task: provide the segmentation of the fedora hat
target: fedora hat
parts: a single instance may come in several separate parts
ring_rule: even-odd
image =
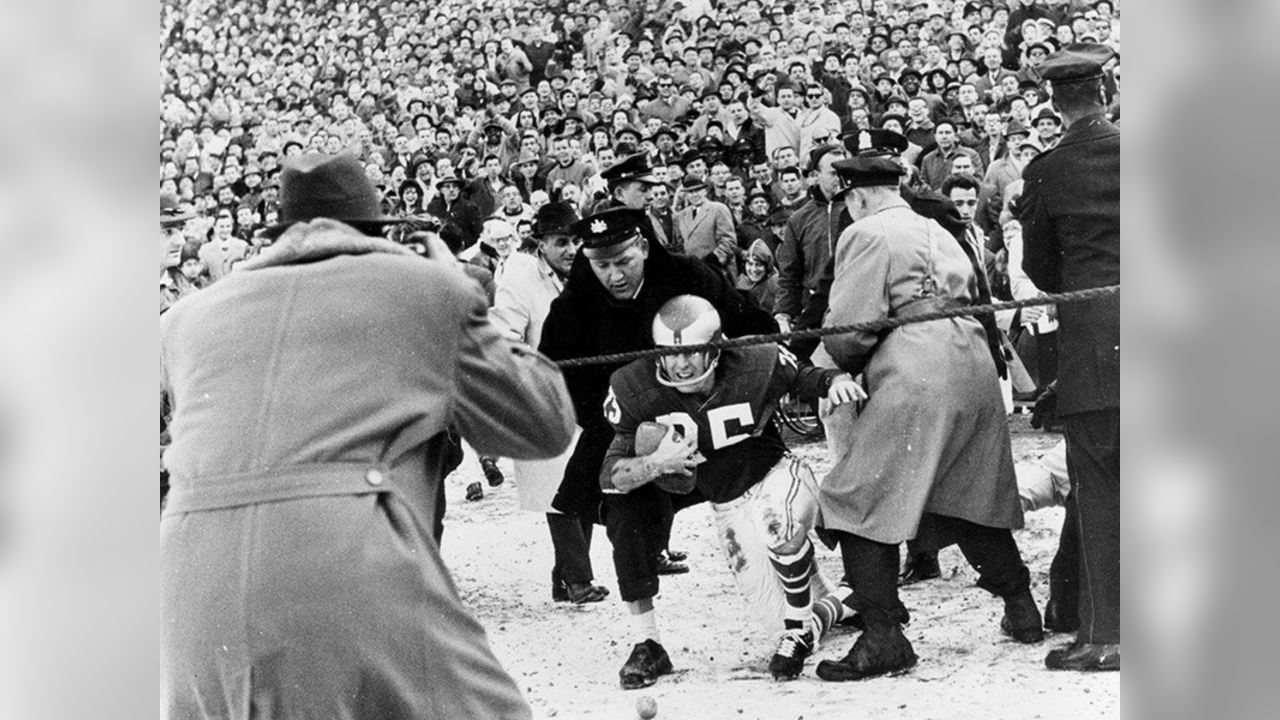
[[[335,155],[309,153],[288,158],[283,164],[280,179],[279,222],[263,230],[264,236],[273,238],[295,223],[321,218],[329,218],[352,225],[363,231],[380,229],[384,225],[403,222],[403,219],[385,215],[381,206],[378,192],[367,176],[359,160],[350,153]]]
[[[182,224],[187,220],[198,216],[197,212],[181,204],[177,195],[171,192],[160,192],[160,227],[168,227]]]

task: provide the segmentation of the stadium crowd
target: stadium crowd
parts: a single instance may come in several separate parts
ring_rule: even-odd
[[[796,315],[795,268],[776,268],[785,223],[805,202],[817,176],[808,158],[812,148],[873,127],[905,134],[912,181],[939,190],[952,174],[974,179],[979,195],[973,218],[993,254],[1003,251],[1002,202],[1028,160],[1056,143],[1063,127],[1034,68],[1063,43],[1095,41],[1119,48],[1119,18],[1114,2],[1077,0],[804,2],[722,1],[573,2],[328,2],[201,0],[161,5],[160,186],[174,220],[162,262],[161,308],[221,276],[268,241],[257,232],[276,221],[280,160],[308,151],[357,154],[391,214],[429,216],[457,225],[468,258],[513,233],[528,251],[533,213],[545,203],[565,199],[587,214],[610,195],[601,171],[638,151],[647,154],[662,185],[648,202],[671,250],[684,251],[673,217],[691,203],[686,178],[702,180],[706,202],[728,208],[735,240],[729,272],[765,300],[776,294],[779,312]],[[1119,58],[1105,68],[1112,120],[1119,116]],[[502,219],[487,236],[478,246],[488,218]]]

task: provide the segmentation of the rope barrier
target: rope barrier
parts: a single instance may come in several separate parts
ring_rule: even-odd
[[[773,343],[780,343],[795,339],[814,338],[856,332],[877,332],[917,323],[983,314],[1026,307],[1081,302],[1119,294],[1120,285],[1112,285],[1024,299],[974,306],[961,306],[928,312],[903,318],[887,318],[866,322],[764,335],[753,335],[698,344],[673,347],[658,347],[633,351],[561,360],[556,363],[560,368],[568,368],[629,362],[635,359]]]

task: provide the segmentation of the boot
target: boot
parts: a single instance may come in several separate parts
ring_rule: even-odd
[[[496,459],[492,457],[482,456],[480,459],[480,464],[487,482],[490,487],[497,487],[503,484],[505,479],[503,474],[497,466]]]
[[[898,585],[903,586],[937,578],[941,575],[937,552],[933,551],[915,553],[909,556],[899,579]]]
[[[484,493],[480,483],[478,482],[472,482],[466,486],[466,500],[471,501],[478,501],[484,497]]]
[[[1028,644],[1037,643],[1043,640],[1044,633],[1039,610],[1029,590],[1023,590],[1005,598],[1005,612],[1000,625],[1002,632],[1021,643]]]
[[[819,678],[829,681],[852,681],[902,671],[914,666],[918,659],[910,643],[902,632],[900,624],[871,626],[861,634],[846,656],[838,661],[824,660],[818,664],[816,672]]]
[[[1101,644],[1073,642],[1072,644],[1050,651],[1045,660],[1046,667],[1053,670],[1070,670],[1086,672],[1115,671],[1120,670],[1120,644]]]

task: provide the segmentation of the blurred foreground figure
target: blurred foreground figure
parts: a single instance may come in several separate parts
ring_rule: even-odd
[[[1114,296],[1059,306],[1059,372],[1056,411],[1064,426],[1075,519],[1079,528],[1079,631],[1073,645],[1049,652],[1045,664],[1052,669],[1119,670],[1120,629],[1120,358],[1119,297]],[[1024,171],[1025,189],[1015,211],[1022,225],[1024,249],[1023,270],[1039,289],[1052,294],[1120,283],[1120,133],[1106,118],[1102,66],[1114,57],[1114,51],[1106,45],[1083,43],[1067,46],[1040,65],[1040,74],[1052,83],[1054,105],[1068,127],[1057,147],[1031,161]],[[1071,517],[1062,532],[1070,533]]]
[[[547,359],[507,341],[487,322],[487,301],[435,237],[425,259],[375,233],[392,220],[381,215],[375,191],[354,156],[304,155],[291,160],[282,173],[282,223],[266,230],[280,239],[213,287],[178,302],[161,320],[161,384],[173,402],[172,443],[166,456],[173,486],[161,520],[161,715],[166,718],[528,718],[527,704],[489,648],[483,627],[463,606],[441,556],[432,528],[444,506],[441,477],[446,425],[453,423],[478,452],[521,458],[553,457],[569,444],[575,419],[561,375]]]

